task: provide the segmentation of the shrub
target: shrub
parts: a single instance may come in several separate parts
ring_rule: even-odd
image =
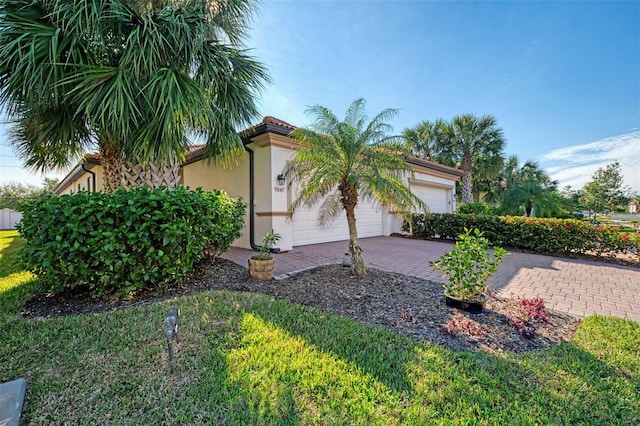
[[[489,242],[477,228],[472,231],[467,229],[460,235],[454,249],[443,255],[436,261],[431,261],[430,264],[434,270],[442,270],[447,281],[445,288],[446,294],[461,300],[474,301],[482,301],[486,290],[488,279],[496,273],[503,257],[508,253],[502,247],[494,247],[494,256],[489,256]]]
[[[134,294],[146,286],[164,290],[172,283],[191,274],[196,262],[208,255],[215,255],[227,250],[232,242],[240,236],[244,221],[245,204],[221,192],[206,193],[199,189],[194,191],[180,187],[172,190],[140,188],[128,191],[122,189],[111,194],[82,192],[72,195],[55,196],[51,195],[25,203],[23,207],[23,217],[18,229],[26,241],[21,257],[27,269],[38,275],[39,281],[49,292],[60,293],[66,289],[87,288],[94,297],[114,296],[119,297]]]
[[[492,207],[485,203],[480,202],[476,203],[463,204],[457,207],[457,213],[462,214],[485,215],[496,215],[496,209]]]
[[[589,252],[601,256],[614,256],[618,253],[632,252],[639,253],[640,239],[638,233],[620,232],[620,227],[608,225],[595,226],[587,222],[573,219],[535,218],[457,214],[438,214],[413,215],[413,230],[415,238],[426,239],[438,238],[455,240],[458,234],[462,234],[465,228],[476,228],[483,232],[485,238],[495,245],[512,247],[547,253],[579,254]]]

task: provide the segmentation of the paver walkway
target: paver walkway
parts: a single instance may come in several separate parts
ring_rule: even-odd
[[[533,254],[512,252],[504,260],[495,276],[490,281],[492,289],[502,296],[540,297],[546,301],[549,308],[582,317],[595,313],[628,318],[640,322],[640,268],[629,267],[606,263]],[[444,282],[439,272],[432,271],[428,262],[438,258],[453,247],[453,243],[415,240],[392,237],[373,237],[360,240],[367,267],[413,276],[435,281]],[[344,241],[296,247],[292,251],[275,255],[275,274],[277,278],[317,266],[342,262],[348,243]],[[245,267],[252,251],[243,249],[233,248],[222,256]]]

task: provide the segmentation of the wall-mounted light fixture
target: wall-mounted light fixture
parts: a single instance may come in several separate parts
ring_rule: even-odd
[[[284,186],[286,182],[286,176],[283,174],[278,174],[277,177],[277,181],[280,186]]]

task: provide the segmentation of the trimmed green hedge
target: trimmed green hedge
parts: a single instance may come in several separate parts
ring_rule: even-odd
[[[93,297],[115,296],[121,297],[133,294],[146,287],[163,290],[176,281],[193,273],[195,263],[208,255],[214,256],[227,250],[232,242],[240,236],[244,223],[245,205],[222,192],[206,192],[179,187],[171,190],[141,188],[128,191],[122,189],[112,193],[81,193],[60,196],[50,195],[23,204],[23,219],[17,227],[26,242],[21,256],[26,268],[38,276],[41,283],[49,291],[57,293],[78,287],[88,287]]]
[[[487,215],[496,215],[496,209],[483,202],[478,203],[471,203],[463,204],[457,207],[457,213],[460,214]]]
[[[454,240],[467,229],[478,228],[493,245],[506,246],[547,253],[561,253],[568,254],[592,252],[598,255],[613,256],[618,253],[623,253],[630,248],[635,248],[637,254],[640,247],[640,238],[637,234],[619,232],[619,227],[606,225],[596,227],[586,222],[573,219],[530,218],[507,216],[493,216],[458,214],[433,214],[413,215],[413,226],[414,238],[425,239],[437,238]],[[405,223],[405,231],[409,227]]]

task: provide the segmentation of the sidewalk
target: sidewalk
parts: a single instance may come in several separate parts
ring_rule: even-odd
[[[533,254],[513,252],[505,258],[497,273],[490,281],[492,289],[502,296],[540,297],[546,301],[549,308],[580,317],[597,314],[628,318],[640,322],[640,268],[629,267],[606,263]],[[453,247],[453,243],[415,240],[393,237],[374,237],[360,240],[367,267],[443,282],[440,273],[430,270],[429,261],[437,259]],[[296,247],[288,253],[276,254],[275,277],[282,278],[293,273],[322,265],[341,263],[348,246],[346,241]],[[253,254],[250,250],[233,248],[222,257],[246,267],[248,258]]]

